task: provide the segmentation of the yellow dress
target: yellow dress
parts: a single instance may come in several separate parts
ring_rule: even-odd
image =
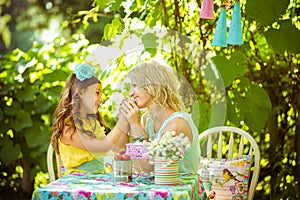
[[[107,153],[92,153],[86,150],[80,149],[76,147],[69,145],[67,145],[63,144],[59,139],[59,150],[62,163],[65,170],[64,175],[68,174],[72,172],[82,172],[101,173],[105,173],[103,158],[103,156],[107,156]],[[101,139],[105,137],[105,128],[101,126],[99,122],[96,120],[94,122],[98,123],[94,131],[93,132],[97,138],[97,139]],[[88,128],[86,124],[88,123],[84,123],[84,129]]]

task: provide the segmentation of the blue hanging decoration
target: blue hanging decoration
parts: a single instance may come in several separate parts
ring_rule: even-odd
[[[226,10],[224,6],[222,6],[221,9],[219,18],[217,24],[213,41],[212,40],[212,45],[214,46],[227,47],[227,38],[226,34],[227,30],[226,23]]]
[[[230,44],[236,45],[240,45],[243,44],[242,26],[241,21],[241,16],[240,3],[237,1],[236,0],[234,7],[231,21],[229,30],[227,43]]]

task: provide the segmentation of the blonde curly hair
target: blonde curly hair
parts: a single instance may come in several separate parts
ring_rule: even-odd
[[[154,102],[162,107],[167,108],[173,109],[177,111],[180,111],[184,109],[184,105],[181,97],[179,93],[180,84],[176,75],[170,66],[154,60],[150,60],[137,65],[128,72],[128,78],[138,86],[144,88],[152,98]]]

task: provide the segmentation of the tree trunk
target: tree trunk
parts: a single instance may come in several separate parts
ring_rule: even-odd
[[[25,196],[29,195],[28,196],[32,194],[33,190],[33,183],[30,178],[31,169],[26,160],[26,159],[23,158],[22,161],[23,171],[22,188],[23,192],[27,195]]]

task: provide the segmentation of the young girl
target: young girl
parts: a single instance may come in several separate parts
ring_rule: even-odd
[[[185,151],[184,157],[183,161],[179,161],[179,172],[196,174],[198,170],[199,166],[200,152],[199,154],[198,130],[191,118],[187,113],[183,111],[183,103],[180,95],[179,94],[179,82],[175,74],[173,73],[171,68],[156,61],[149,61],[140,64],[129,71],[128,76],[131,82],[131,87],[130,98],[123,100],[119,109],[122,114],[127,117],[130,124],[130,133],[131,137],[136,138],[143,136],[152,140],[160,137],[167,132],[175,131],[177,134],[182,133],[190,139],[191,147]],[[153,171],[153,165],[146,161],[139,160],[139,165],[141,165],[142,171]],[[147,109],[144,114],[140,119],[140,109]]]
[[[53,126],[53,132],[51,140],[53,148],[60,157],[66,170],[65,174],[73,172],[105,173],[104,167],[103,158],[109,150],[117,151],[125,146],[128,139],[127,133],[128,131],[128,123],[125,118],[120,117],[116,127],[110,130],[103,121],[99,113],[98,108],[102,102],[102,88],[99,79],[94,76],[95,69],[86,64],[76,65],[75,72],[70,75],[67,80],[61,95],[60,101],[55,113],[56,120]]]

